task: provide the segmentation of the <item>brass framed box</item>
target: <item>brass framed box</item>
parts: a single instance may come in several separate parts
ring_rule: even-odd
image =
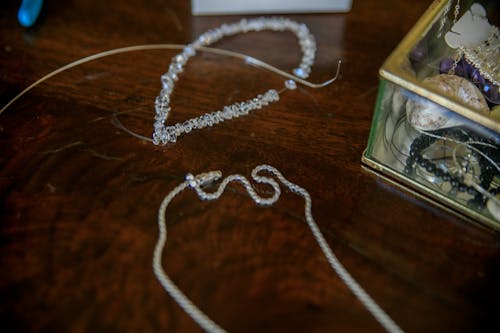
[[[490,78],[485,71],[478,70],[463,53],[458,52],[464,48],[453,49],[445,38],[445,34],[457,26],[457,19],[474,13],[475,8],[484,8],[487,13],[498,19],[498,5],[493,1],[485,1],[473,7],[471,2],[457,6],[461,2],[446,0],[437,0],[433,3],[387,59],[379,71],[380,85],[367,147],[361,161],[375,171],[433,202],[454,212],[469,220],[475,220],[495,230],[500,231],[500,168],[500,129],[499,88],[495,81],[485,80],[484,76]],[[498,42],[498,30],[492,21],[491,30],[496,35],[483,43]],[[493,69],[498,68],[498,45],[493,45],[495,52],[493,56]],[[481,17],[487,20],[492,17]]]

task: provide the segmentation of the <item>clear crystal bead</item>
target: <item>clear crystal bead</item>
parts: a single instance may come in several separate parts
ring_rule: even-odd
[[[231,119],[232,117],[232,112],[230,107],[229,106],[225,106],[223,109],[222,114],[223,118],[226,119]]]
[[[296,83],[294,80],[286,80],[285,82],[285,86],[287,89],[294,90],[297,88]]]
[[[171,126],[170,126],[165,129],[167,141],[170,142],[175,143],[177,139],[177,137],[175,133],[175,127]]]
[[[168,75],[172,81],[177,81],[178,79],[178,77],[176,73],[174,72],[168,72]]]
[[[194,48],[190,45],[189,45],[185,47],[183,51],[185,55],[186,54],[189,57],[195,55],[195,51]]]
[[[160,107],[168,106],[169,102],[169,98],[168,95],[160,95],[155,98],[155,106],[162,106]]]
[[[167,113],[162,110],[156,110],[155,116],[154,118],[156,122],[159,122],[163,123],[167,118]],[[155,124],[156,126],[156,123]]]
[[[211,113],[213,114],[210,114],[210,118],[213,123],[214,124],[218,124],[218,121],[216,116],[215,113]]]
[[[314,59],[314,54],[306,54],[303,60],[305,62],[303,63],[312,64]]]
[[[163,127],[163,122],[159,119],[153,123],[155,124],[153,125],[155,130],[161,130]]]
[[[167,133],[165,133],[165,134],[162,138],[163,143],[167,143],[171,142],[171,136]]]
[[[153,134],[152,139],[153,137],[153,142],[155,145],[159,145],[161,140],[159,133],[156,132],[156,130]]]
[[[206,126],[211,126],[214,124],[211,121],[211,120],[208,114],[206,114],[202,116],[202,121],[203,119],[204,124],[206,124]]]
[[[169,67],[169,72],[172,73],[180,73],[182,71],[182,67],[179,63],[175,62],[172,62]]]
[[[225,121],[224,120],[224,119],[222,115],[222,112],[221,111],[217,111],[214,115],[214,119],[215,118],[217,123]]]
[[[183,129],[182,125],[178,123],[178,124],[175,125],[175,133],[177,136],[183,133]]]
[[[170,94],[173,89],[174,83],[172,79],[169,74],[171,73],[166,73],[161,76],[161,80],[164,90],[168,91],[168,93],[166,94],[170,95]]]
[[[260,109],[261,105],[261,103],[259,99],[260,98],[253,98],[251,102],[252,108],[253,109]]]
[[[207,126],[207,124],[203,118],[204,117],[200,117],[197,119],[198,127],[199,128],[203,128]]]
[[[309,48],[313,46],[314,46],[314,42],[310,39],[306,39],[302,42],[302,46],[307,47],[305,48]]]
[[[179,55],[176,55],[174,59],[175,61],[176,62],[180,64],[185,64],[186,60],[187,61],[186,57],[182,54],[177,54]]]

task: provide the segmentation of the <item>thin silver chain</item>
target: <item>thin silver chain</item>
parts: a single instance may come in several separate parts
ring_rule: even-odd
[[[448,18],[448,13],[450,9],[452,1],[450,0],[446,5],[443,12],[442,16],[440,20],[440,24],[437,35],[437,38],[440,38],[442,34],[444,26]]]
[[[440,38],[442,34],[443,29],[447,19],[448,19],[448,14],[453,1],[451,0],[445,5],[444,10],[440,21],[440,25],[438,31],[437,37]],[[460,10],[460,0],[457,0],[456,4],[454,8],[453,25],[456,24]]]
[[[188,187],[193,188],[202,200],[215,200],[220,197],[229,183],[234,181],[242,183],[249,195],[256,204],[266,206],[272,205],[279,199],[281,192],[279,183],[273,178],[259,175],[263,171],[273,174],[286,188],[303,197],[305,201],[304,212],[307,223],[313,235],[332,268],[344,282],[351,291],[388,333],[404,332],[389,316],[368,294],[350,274],[332,251],[315,221],[312,214],[312,202],[310,194],[303,188],[289,181],[274,167],[267,165],[259,165],[253,169],[251,175],[254,181],[258,183],[270,185],[274,190],[272,196],[267,198],[259,196],[249,181],[245,176],[237,174],[228,176],[222,180],[215,192],[205,192],[202,187],[223,177],[220,171],[214,171],[197,175],[188,174],[185,181],[179,185],[166,195],[160,206],[158,214],[159,237],[154,251],[153,262],[153,269],[157,278],[165,290],[194,321],[206,332],[226,332],[189,300],[186,296],[167,275],[162,266],[162,256],[167,237],[167,232],[165,212],[172,199]]]
[[[452,74],[451,75],[455,74],[456,67],[457,67],[463,55],[463,51],[458,51],[460,52],[457,52],[454,58],[454,62],[453,62],[452,66],[448,72],[448,74]],[[460,0],[457,0],[454,9],[453,23],[452,26],[453,26],[457,23],[459,12],[460,14]]]
[[[460,14],[460,0],[457,0],[454,10],[453,25],[457,23],[459,12]]]

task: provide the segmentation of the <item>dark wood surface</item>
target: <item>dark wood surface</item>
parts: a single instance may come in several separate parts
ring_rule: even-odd
[[[65,71],[33,89],[0,115],[0,331],[4,332],[195,332],[200,330],[158,284],[150,266],[157,235],[156,213],[163,196],[183,180],[185,174],[220,169],[224,174],[237,173],[248,175],[253,167],[266,162],[278,168],[290,179],[309,190],[313,199],[313,213],[330,246],[357,280],[406,332],[499,331],[500,236],[433,207],[364,170],[359,160],[366,145],[378,84],[377,71],[386,57],[425,10],[431,1],[355,0],[351,13],[289,16],[307,24],[319,43],[311,80],[319,83],[334,74],[338,57],[344,61],[340,81],[324,89],[302,88],[282,95],[281,101],[246,117],[182,136],[176,144],[158,147],[127,134],[111,123],[114,114],[132,131],[149,136],[152,130],[153,101],[160,88],[160,78],[176,51],[154,50],[111,56]],[[217,202],[200,202],[193,192],[185,192],[175,199],[168,210],[169,237],[164,263],[166,271],[185,293],[221,326],[232,332],[375,332],[383,330],[330,269],[305,224],[301,199],[287,192],[271,209],[254,206],[240,186],[232,186]],[[43,75],[82,57],[118,47],[154,43],[187,43],[206,30],[241,17],[191,17],[188,1],[91,1],[46,1],[40,21],[33,29],[23,29],[16,21],[17,0],[4,2],[0,14],[0,101],[2,105]],[[183,120],[281,86],[284,79],[231,58],[201,53],[189,62],[172,96],[171,122]],[[296,67],[301,55],[292,34],[264,32],[226,38],[214,46],[247,53],[286,70]]]

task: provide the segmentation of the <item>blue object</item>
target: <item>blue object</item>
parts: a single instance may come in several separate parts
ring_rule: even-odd
[[[295,75],[301,78],[305,78],[305,73],[303,69],[299,67],[293,70],[293,71]]]
[[[20,8],[17,15],[19,23],[24,27],[29,27],[33,26],[37,19],[40,13],[43,2],[43,0],[23,0]]]

